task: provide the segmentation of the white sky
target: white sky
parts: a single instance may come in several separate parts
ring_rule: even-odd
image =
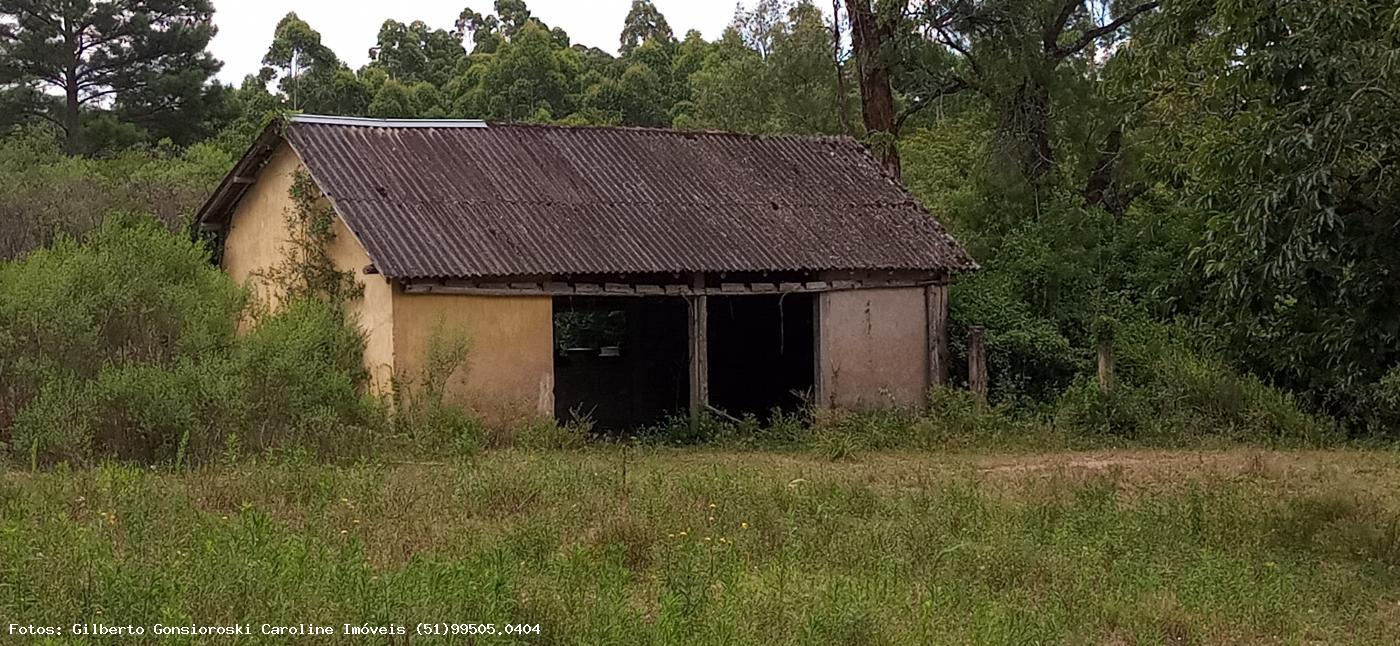
[[[210,45],[212,53],[225,64],[217,78],[226,83],[239,84],[245,75],[258,72],[278,21],[291,10],[322,34],[324,42],[354,69],[368,62],[368,51],[375,43],[379,28],[387,18],[407,23],[419,19],[436,28],[450,29],[465,6],[484,14],[492,13],[493,0],[396,0],[373,2],[346,0],[215,0],[214,20],[219,32]],[[531,12],[551,27],[560,27],[568,32],[572,41],[616,53],[622,25],[632,0],[526,0]],[[707,39],[717,38],[735,15],[735,0],[654,0],[678,38],[691,29],[698,29]]]

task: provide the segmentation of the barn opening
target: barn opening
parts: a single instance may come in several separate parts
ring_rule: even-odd
[[[654,424],[668,417],[687,414],[689,385],[688,318],[687,302],[680,297],[596,297],[561,296],[554,298],[555,379],[555,417],[562,422],[585,418],[591,420],[598,431],[623,432]]]
[[[710,404],[735,418],[750,414],[766,421],[774,409],[795,410],[803,406],[811,396],[815,381],[815,295],[804,293],[710,297],[708,311]]]
[[[689,302],[683,297],[598,297],[560,296],[554,298],[555,416],[562,421],[589,419],[602,432],[626,432],[651,426],[670,418],[690,414]],[[815,297],[811,294],[794,293],[764,295],[710,296],[707,306],[708,405],[733,417],[752,415],[766,421],[775,409],[797,410],[809,400],[815,383]]]

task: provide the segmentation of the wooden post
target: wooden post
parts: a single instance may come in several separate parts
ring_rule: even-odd
[[[977,401],[984,404],[988,402],[988,393],[989,389],[985,340],[985,328],[981,326],[973,326],[969,332],[968,351],[969,386]]]
[[[692,431],[698,431],[700,420],[709,403],[708,372],[708,310],[707,296],[701,294],[689,297],[689,323],[690,395],[689,408]],[[696,274],[692,286],[699,288],[704,288],[704,274]]]
[[[948,305],[948,285],[928,285],[926,289],[928,357],[928,384],[930,388],[947,386],[949,375],[948,365],[949,361],[947,331]]]
[[[1115,364],[1113,343],[1111,339],[1103,339],[1098,342],[1098,382],[1101,393],[1106,394],[1110,393],[1114,387],[1114,364]]]

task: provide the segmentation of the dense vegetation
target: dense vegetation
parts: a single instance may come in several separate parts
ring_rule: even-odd
[[[1210,437],[1308,443],[1331,437],[1393,436],[1400,421],[1400,229],[1396,228],[1400,127],[1392,115],[1400,93],[1400,14],[1385,0],[1279,0],[1267,2],[1023,0],[845,1],[835,19],[810,2],[763,0],[741,9],[719,40],[675,34],[651,1],[635,0],[620,30],[618,55],[572,43],[564,30],[541,23],[521,0],[497,0],[492,15],[466,10],[454,26],[385,21],[368,65],[351,70],[308,23],[289,13],[271,35],[262,71],[233,88],[210,80],[219,66],[206,52],[214,15],[208,0],[112,0],[60,4],[0,0],[0,442],[19,463],[80,462],[106,456],[177,463],[279,447],[356,446],[327,439],[327,429],[370,437],[409,437],[466,448],[495,441],[463,414],[433,409],[394,419],[383,403],[362,399],[357,337],[333,304],[306,302],[264,313],[207,262],[211,253],[187,235],[190,215],[265,122],[289,111],[387,117],[463,117],[584,124],[723,129],[757,133],[844,133],[860,138],[967,244],[984,269],[959,281],[951,302],[956,341],[971,324],[988,327],[994,406],[983,411],[946,392],[935,397],[937,423],[910,413],[890,419],[781,419],[773,430],[717,423],[699,440],[757,434],[759,442],[818,442],[836,456],[856,448],[925,447],[958,419],[980,429],[1017,429],[1072,445],[1086,441],[1176,443]],[[1093,384],[1094,349],[1107,338],[1118,348],[1118,389],[1103,395]],[[561,429],[534,429],[548,444],[572,441]],[[877,429],[912,429],[904,440]]]

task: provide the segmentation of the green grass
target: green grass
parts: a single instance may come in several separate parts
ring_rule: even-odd
[[[897,644],[912,643],[1396,643],[1400,632],[1400,460],[1386,452],[1294,453],[1251,452],[1014,456],[866,454],[838,463],[807,455],[611,447],[571,451],[489,451],[464,464],[328,466],[265,462],[180,473],[120,466],[74,471],[0,473],[0,617],[7,623],[62,626],[101,621],[118,624],[402,624],[425,622],[539,623],[542,635],[515,639],[527,643],[723,643]],[[389,639],[338,636],[317,643],[387,643]]]

